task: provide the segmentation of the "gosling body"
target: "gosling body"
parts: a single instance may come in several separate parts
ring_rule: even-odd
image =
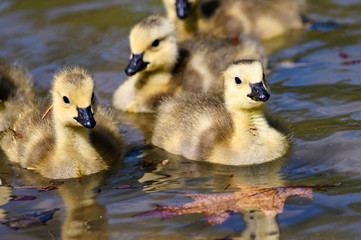
[[[192,94],[164,101],[160,106],[151,142],[155,145],[175,154],[194,160],[231,165],[243,165],[258,164],[270,161],[282,156],[288,151],[288,138],[270,126],[263,115],[263,104],[269,97],[264,85],[262,66],[259,61],[251,60],[243,60],[230,65],[224,73],[224,97],[205,94]]]
[[[215,36],[228,36],[232,37],[239,34],[252,34],[264,40],[271,39],[284,34],[293,29],[299,29],[303,27],[303,23],[302,14],[305,8],[305,0],[296,0],[292,1],[286,0],[196,0],[163,0],[164,5],[167,13],[167,17],[175,24],[178,38],[182,40],[191,38],[198,34],[209,34]]]
[[[43,115],[51,103],[41,102],[34,102],[27,105],[19,112],[19,117],[12,126],[12,131],[7,131],[1,141],[1,147],[10,160],[19,164],[25,168],[37,171],[47,178],[62,179],[81,177],[107,169],[111,163],[120,157],[122,142],[116,123],[109,112],[102,107],[96,105],[96,100],[94,94],[94,82],[90,75],[83,69],[76,67],[63,70],[54,76],[52,94],[52,100],[53,108],[48,116],[42,120]]]
[[[22,65],[18,63],[10,64],[0,63],[0,132],[8,128],[15,121],[17,117],[15,108],[16,109],[25,104],[27,104],[35,99],[35,91],[33,87],[32,78],[28,70]]]
[[[130,38],[131,58],[125,72],[129,77],[118,88],[114,94],[113,99],[113,106],[124,111],[133,112],[154,112],[165,97],[178,96],[186,92],[215,92],[220,91],[222,87],[221,74],[225,67],[231,63],[234,59],[243,58],[262,58],[265,52],[259,42],[252,38],[246,36],[234,39],[224,38],[205,38],[201,36],[178,44],[175,35],[174,27],[166,18],[158,16],[151,16],[135,25],[130,34]]]

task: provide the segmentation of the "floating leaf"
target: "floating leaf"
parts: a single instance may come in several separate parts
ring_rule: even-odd
[[[23,196],[11,196],[10,202],[11,201],[24,201],[35,200],[36,198],[35,196],[27,195]]]
[[[135,215],[137,216],[160,216],[164,219],[189,214],[198,213],[202,213],[207,216],[206,224],[209,225],[219,224],[225,222],[231,215],[233,213],[252,208],[260,209],[269,217],[273,217],[282,212],[285,200],[290,196],[294,195],[307,198],[312,200],[312,188],[306,187],[274,187],[237,185],[240,189],[239,191],[232,193],[202,194],[188,194],[184,195],[194,199],[194,202],[177,205],[157,205],[157,209]]]
[[[65,182],[54,181],[50,183],[52,184],[48,186],[44,186],[37,188],[38,193],[39,192],[46,192],[58,189],[58,187],[62,185]]]
[[[11,228],[16,230],[22,228],[27,228],[33,226],[45,224],[48,220],[52,219],[53,216],[56,211],[61,210],[58,208],[56,208],[51,210],[43,212],[37,212],[23,216],[15,217],[0,219],[0,223],[6,225]]]
[[[361,63],[361,59],[355,59],[357,60],[353,60],[342,62],[342,65],[349,66],[347,65],[352,65]]]
[[[51,237],[51,239],[55,239],[55,235],[52,231],[48,230],[48,232]]]
[[[352,65],[361,63],[361,59],[352,59],[354,60],[350,60],[342,62],[341,64],[346,66],[348,65]],[[347,59],[351,57],[348,53],[343,52],[339,52],[339,57],[345,59]]]
[[[38,192],[45,192],[54,190],[59,189],[57,188],[65,182],[57,181],[52,181],[51,180],[50,185],[46,186],[30,186],[26,185],[22,186],[14,186],[16,187],[11,186],[9,187],[16,189],[37,189]]]
[[[51,186],[45,186],[47,187],[38,188],[37,191],[40,192],[46,192],[58,189],[57,187]]]
[[[348,58],[351,56],[349,54],[342,52],[339,53],[339,57],[340,57],[344,59]]]

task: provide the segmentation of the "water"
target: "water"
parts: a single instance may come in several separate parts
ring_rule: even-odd
[[[229,183],[278,185],[287,184],[321,184],[342,183],[340,187],[313,189],[313,200],[292,196],[285,202],[284,211],[275,218],[269,219],[260,216],[255,219],[261,231],[271,225],[280,231],[280,239],[360,239],[361,233],[361,160],[361,130],[360,64],[342,65],[345,61],[361,59],[361,4],[355,0],[309,1],[308,13],[311,18],[321,20],[335,20],[345,26],[332,31],[303,31],[266,43],[271,52],[270,59],[272,71],[268,78],[273,95],[267,106],[271,117],[282,122],[293,133],[293,144],[290,153],[284,158],[268,164],[243,168],[237,168],[190,162],[146,145],[142,138],[149,138],[154,116],[117,113],[127,144],[124,150],[124,159],[109,171],[79,180],[68,181],[57,190],[40,194],[34,190],[15,189],[9,194],[37,196],[36,201],[10,202],[0,207],[0,215],[11,217],[59,207],[60,209],[46,225],[15,231],[1,224],[0,233],[3,239],[51,239],[51,233],[58,239],[126,239],[217,239],[226,237],[248,239],[252,226],[246,212],[234,214],[222,224],[204,227],[205,215],[195,214],[162,220],[159,216],[138,217],[133,215],[156,208],[153,204],[166,204],[170,205],[192,202],[190,198],[185,197],[182,193],[212,193],[237,191],[235,187],[227,187]],[[0,5],[0,57],[10,61],[19,60],[28,66],[34,76],[38,95],[46,97],[54,71],[61,66],[77,64],[84,66],[94,75],[97,85],[97,93],[103,104],[109,104],[113,90],[126,78],[123,72],[128,60],[129,54],[127,35],[132,25],[150,14],[164,11],[160,0],[111,0],[107,1],[65,0],[42,1],[38,0],[1,0]],[[10,165],[4,158],[0,160],[0,178],[3,185],[48,184],[47,180],[34,173]],[[282,63],[288,60],[304,65],[287,69]],[[136,188],[128,189],[114,189],[125,184]],[[340,52],[350,54],[350,58],[344,59],[339,56]],[[164,166],[158,163],[166,159],[170,161]]]

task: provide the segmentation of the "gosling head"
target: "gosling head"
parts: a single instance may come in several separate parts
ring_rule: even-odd
[[[178,18],[182,20],[186,19],[189,15],[191,11],[192,7],[194,7],[196,0],[164,0],[164,2],[167,6],[167,8],[172,9],[174,9]]]
[[[54,110],[54,116],[57,122],[64,126],[82,127],[90,128],[94,128],[96,122],[93,116],[96,109],[96,101],[94,93],[94,80],[84,69],[77,67],[64,69],[54,75],[52,95]]]
[[[166,18],[159,16],[150,16],[134,26],[130,33],[129,41],[130,39],[131,58],[125,72],[129,77],[139,72],[148,72],[158,70],[168,70],[172,69],[176,62],[178,55],[178,50],[174,27]]]
[[[252,109],[261,107],[265,102],[269,99],[270,95],[266,90],[265,81],[262,64],[259,60],[239,60],[230,65],[223,73],[224,83],[224,91],[225,101],[226,105],[230,110],[235,111],[242,109]]]

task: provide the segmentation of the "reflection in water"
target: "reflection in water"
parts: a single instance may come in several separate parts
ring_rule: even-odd
[[[102,183],[103,177],[99,174],[94,175],[77,180],[70,180],[64,183],[59,189],[60,195],[64,201],[66,209],[65,218],[62,228],[62,238],[67,240],[76,239],[108,239],[108,221],[106,217],[106,207],[99,204],[96,198],[96,188]]]
[[[128,125],[126,128],[127,133],[127,138],[126,140],[130,143],[138,142],[141,141],[145,140],[149,141],[150,138],[152,133],[154,120],[155,118],[155,114],[145,113],[128,113],[118,110],[114,110],[115,115],[116,119],[123,123],[123,124]]]
[[[278,223],[276,217],[277,216],[268,216],[263,212],[259,210],[251,210],[242,212],[243,214],[243,219],[247,224],[245,229],[242,233],[240,237],[234,239],[249,239],[270,240],[278,240],[280,235]]]
[[[11,197],[10,196],[12,192],[12,190],[8,187],[6,187],[0,186],[0,207],[6,204],[10,201]],[[6,216],[6,211],[4,209],[0,208],[0,219],[5,218]]]
[[[7,176],[10,170],[5,161],[1,161],[3,160],[5,155],[1,149],[0,150],[0,207],[6,204],[10,201],[10,196],[12,192],[10,188],[6,186],[7,182],[5,177],[3,176]],[[6,216],[6,212],[4,209],[0,208],[0,219],[5,217]]]
[[[188,203],[175,205],[157,205],[157,209],[137,214],[137,216],[160,216],[164,219],[190,214],[201,213],[206,216],[206,225],[222,224],[229,219],[232,213],[242,212],[244,219],[247,224],[246,229],[241,235],[251,239],[278,239],[279,233],[279,228],[276,220],[276,216],[283,211],[284,204],[287,198],[294,195],[310,199],[312,199],[312,189],[308,187],[273,187],[250,185],[243,185],[235,184],[238,189],[233,192],[206,193],[202,194],[184,194],[188,197],[193,198],[193,201]]]
[[[17,191],[22,191],[27,195],[36,196],[36,199],[32,201],[16,202],[15,205],[24,205],[27,209],[42,210],[48,208],[60,207],[62,213],[55,215],[54,219],[48,222],[49,225],[62,215],[65,216],[62,224],[61,231],[62,239],[108,239],[108,220],[106,216],[106,207],[98,203],[97,198],[97,189],[103,183],[104,177],[107,173],[103,172],[95,174],[78,179],[71,179],[65,180],[63,184],[59,183],[59,188],[48,193],[44,191],[37,193],[36,188],[27,190],[27,187],[36,186],[45,186],[49,185],[49,179],[44,178],[40,174],[27,170],[15,165],[13,168],[21,181],[17,183],[21,185]],[[0,206],[9,202],[11,196],[15,192],[9,187],[0,188]],[[58,193],[65,204],[63,208],[60,202],[38,202],[47,195],[55,198]],[[1,215],[4,211],[0,208],[0,218],[4,218]]]
[[[281,49],[284,48],[294,45],[298,39],[302,36],[303,32],[302,30],[295,30],[288,32],[286,37],[284,36],[277,37],[271,40],[265,41],[263,42],[266,49],[268,55],[275,53]]]
[[[143,184],[143,190],[149,193],[174,189],[188,189],[187,192],[191,189],[198,189],[202,186],[206,192],[209,187],[215,192],[237,192],[235,185],[264,185],[268,187],[275,187],[285,185],[282,174],[278,174],[286,158],[281,159],[268,163],[259,165],[242,167],[228,166],[192,161],[176,155],[170,154],[158,148],[154,148],[145,152],[143,156],[143,161],[148,162],[158,159],[158,163],[167,158],[168,162],[164,165],[155,163],[156,167],[152,165],[152,171],[144,173],[143,177],[138,180]],[[243,231],[238,239],[279,239],[279,227],[276,218],[277,214],[266,214],[257,207],[242,209],[240,204],[239,212],[243,214],[243,218],[246,223],[246,227]],[[226,212],[215,218],[215,222],[220,219],[229,217]],[[229,205],[229,201],[225,201],[223,205]],[[215,208],[214,203],[209,208]]]
[[[143,190],[149,192],[155,192],[168,189],[179,189],[192,187],[193,182],[199,183],[192,188],[199,188],[199,185],[216,189],[214,190],[225,189],[228,185],[239,184],[265,185],[270,186],[280,186],[285,184],[282,175],[278,173],[281,169],[286,157],[268,163],[251,166],[230,166],[218,164],[214,164],[203,162],[192,161],[177,155],[172,154],[155,147],[144,152],[142,158],[145,163],[154,163],[150,172],[145,172],[143,177],[138,180],[144,184]],[[168,160],[167,164],[156,164],[166,159]]]

